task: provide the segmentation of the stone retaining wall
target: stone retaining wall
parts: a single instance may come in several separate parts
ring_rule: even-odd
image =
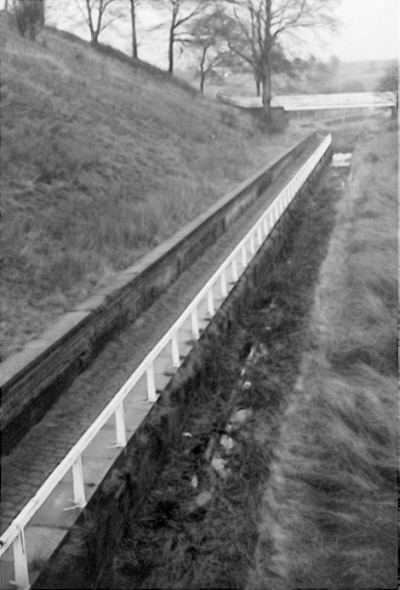
[[[206,248],[218,239],[241,213],[253,203],[287,167],[295,161],[305,150],[319,143],[315,131],[296,146],[222,198],[213,206],[176,234],[119,275],[112,285],[108,286],[64,316],[38,338],[30,342],[22,351],[11,356],[3,362],[0,383],[2,390],[2,453],[8,453],[28,430],[43,416],[51,405],[59,396],[86,367],[108,340],[122,327],[135,319],[154,302],[157,297],[170,286],[172,282],[202,254]]]

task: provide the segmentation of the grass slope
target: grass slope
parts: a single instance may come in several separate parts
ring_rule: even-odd
[[[249,587],[275,590],[299,588],[315,589],[328,588],[395,588],[397,579],[396,492],[396,398],[397,241],[396,220],[397,169],[396,152],[397,132],[382,132],[356,152],[353,176],[346,197],[340,204],[337,224],[316,290],[308,350],[303,359],[302,372],[284,417],[268,484],[265,489],[256,565]]]
[[[1,13],[2,140],[1,153],[2,175],[1,186],[5,219],[2,234],[2,352],[3,358],[20,348],[56,318],[92,293],[102,281],[111,281],[114,273],[128,266],[199,213],[256,169],[299,138],[299,133],[267,139],[250,119],[197,94],[183,82],[177,82],[159,70],[131,60],[110,49],[95,50],[81,40],[52,29],[43,30],[36,43],[19,37],[7,14]]]

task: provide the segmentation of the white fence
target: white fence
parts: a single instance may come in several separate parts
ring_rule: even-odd
[[[274,96],[271,101],[271,107],[283,107],[287,112],[294,111],[320,110],[335,109],[368,108],[389,108],[395,106],[395,97],[393,92],[365,92],[363,93],[328,94],[308,95],[290,95]],[[262,108],[262,101],[261,97],[232,96],[226,96],[219,93],[219,96],[222,101],[244,108]]]
[[[157,398],[155,383],[154,362],[166,346],[170,345],[172,363],[174,367],[179,367],[180,361],[178,334],[186,320],[191,319],[192,332],[193,338],[198,339],[200,335],[198,309],[201,302],[206,300],[210,319],[215,315],[214,294],[217,284],[224,297],[228,296],[227,271],[231,269],[234,282],[238,281],[240,276],[300,189],[317,165],[331,144],[332,137],[328,134],[316,150],[276,198],[256,223],[209,280],[178,319],[137,368],[111,401],[65,457],[0,538],[0,558],[12,546],[13,550],[15,578],[13,582],[19,590],[24,590],[30,587],[27,555],[24,530],[28,523],[69,470],[72,470],[74,503],[76,507],[84,508],[86,504],[84,481],[82,466],[82,454],[100,430],[114,414],[115,420],[116,444],[123,449],[127,443],[126,426],[124,416],[124,401],[144,374],[147,378],[147,397],[150,402],[155,402]]]
[[[286,111],[299,110],[317,110],[336,109],[367,108],[381,108],[394,106],[394,98],[392,93],[380,93],[365,92],[361,93],[332,94],[316,95],[306,95],[278,96],[274,97],[271,102],[271,106],[280,106],[284,107]]]

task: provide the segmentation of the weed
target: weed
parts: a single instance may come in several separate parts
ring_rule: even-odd
[[[338,222],[321,272],[311,319],[309,344],[303,356],[302,370],[283,419],[270,479],[265,489],[256,563],[250,583],[251,588],[388,588],[395,588],[397,573],[396,535],[396,434],[395,409],[397,370],[396,351],[397,287],[395,202],[396,180],[392,164],[395,152],[396,134],[388,133],[366,143],[356,154],[352,181],[338,209]]]
[[[237,118],[238,120],[237,113],[232,110],[234,109],[230,110],[224,109],[226,110],[221,110],[221,122],[225,125],[231,128],[236,128],[237,126]]]

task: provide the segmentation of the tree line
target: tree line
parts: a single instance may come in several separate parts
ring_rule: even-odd
[[[334,13],[340,0],[70,0],[82,20],[87,25],[92,45],[98,44],[101,33],[116,20],[129,19],[131,31],[131,52],[134,59],[139,57],[139,44],[137,26],[138,12],[145,6],[161,10],[167,15],[168,39],[168,72],[173,75],[177,46],[195,56],[200,82],[200,90],[203,91],[206,79],[214,70],[239,71],[250,71],[254,79],[257,95],[261,96],[267,119],[269,119],[272,95],[272,77],[274,73],[284,72],[295,76],[300,67],[308,64],[298,56],[300,43],[317,43],[317,37],[337,28],[338,22]],[[17,24],[22,34],[29,33],[30,38],[34,39],[36,29],[45,23],[47,9],[54,7],[61,11],[66,4],[59,0],[13,0],[13,8],[17,18]],[[166,27],[163,23],[156,28]]]

